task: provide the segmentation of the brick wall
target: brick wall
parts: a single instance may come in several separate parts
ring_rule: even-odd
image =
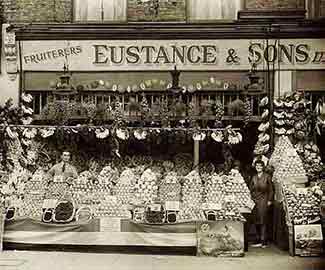
[[[4,21],[9,23],[18,22],[40,22],[44,23],[55,22],[68,22],[72,21],[72,0],[3,0],[3,13]]]
[[[304,8],[304,0],[246,0],[246,8],[251,9],[278,9],[297,8]]]

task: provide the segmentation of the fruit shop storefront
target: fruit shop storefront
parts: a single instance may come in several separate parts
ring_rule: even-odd
[[[15,196],[8,200],[5,242],[7,246],[31,245],[102,246],[154,246],[198,248],[198,254],[242,256],[244,251],[244,213],[250,212],[254,206],[245,180],[251,173],[248,169],[256,156],[271,156],[273,131],[278,135],[292,135],[293,128],[273,127],[273,103],[274,87],[279,92],[283,87],[280,81],[281,75],[292,78],[292,70],[310,54],[316,54],[321,48],[321,40],[281,40],[281,47],[274,40],[188,39],[167,40],[137,39],[71,39],[39,40],[36,35],[30,39],[18,41],[20,52],[21,105],[24,113],[34,115],[20,119],[23,124],[14,123],[5,128],[7,156],[28,171],[29,179],[21,189],[13,191]],[[67,184],[61,176],[49,179],[47,171],[56,163],[60,163],[61,153],[70,151],[71,163],[79,175]],[[277,72],[274,61],[282,57],[284,72]],[[240,170],[234,168],[234,159],[242,162]],[[262,61],[263,56],[270,61]]]

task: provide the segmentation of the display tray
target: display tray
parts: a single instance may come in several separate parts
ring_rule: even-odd
[[[88,222],[72,222],[68,224],[51,224],[28,218],[23,218],[12,221],[7,221],[5,225],[4,244],[21,244],[44,245],[67,245],[110,246],[150,246],[173,247],[196,247],[197,243],[196,232],[196,222],[187,222],[174,224],[154,225],[136,223],[127,219],[109,218],[93,219]]]

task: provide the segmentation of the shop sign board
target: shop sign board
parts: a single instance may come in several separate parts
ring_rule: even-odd
[[[33,71],[43,70],[52,71],[61,71],[65,63],[72,71],[115,71],[132,70],[136,71],[171,70],[175,65],[180,70],[249,70],[252,63],[256,63],[258,69],[266,69],[267,63],[271,64],[269,69],[285,69],[289,70],[310,69],[325,69],[325,39],[307,39],[285,40],[278,41],[270,40],[267,45],[265,40],[91,40],[57,41],[53,40],[41,41],[22,41],[22,70]]]
[[[237,257],[244,256],[244,238],[243,223],[236,221],[223,221],[207,221],[197,222],[197,256],[232,257]]]
[[[296,255],[305,256],[320,256],[322,253],[322,248],[323,238],[321,224],[311,224],[309,225],[298,225],[294,226],[295,253]]]

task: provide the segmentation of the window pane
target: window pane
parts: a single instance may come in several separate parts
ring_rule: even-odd
[[[119,21],[126,20],[126,0],[75,0],[74,4],[75,16],[75,21]]]
[[[104,20],[109,21],[122,21],[126,20],[126,1],[128,0],[103,0],[104,14]]]
[[[188,15],[190,21],[197,20],[217,20],[226,19],[235,20],[237,17],[237,13],[241,8],[243,0],[206,0],[202,1],[198,0],[188,0],[189,6]]]

